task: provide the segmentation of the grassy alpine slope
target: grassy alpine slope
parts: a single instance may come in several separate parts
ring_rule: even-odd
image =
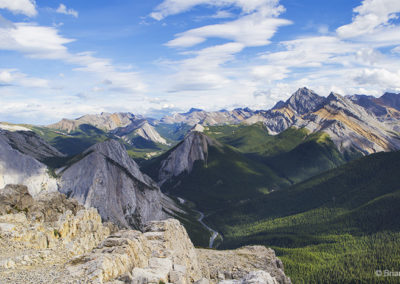
[[[190,174],[184,173],[163,185],[162,189],[167,192],[175,196],[179,196],[194,202],[201,211],[209,212],[217,210],[223,207],[229,207],[233,204],[244,201],[251,197],[255,198],[264,196],[271,188],[288,186],[289,182],[276,175],[269,167],[248,158],[231,146],[223,145],[219,146],[209,146],[207,161],[196,161]],[[157,158],[147,163],[143,163],[143,170],[156,180],[158,173],[158,169],[162,160],[166,158],[173,149]]]
[[[285,270],[295,283],[397,283],[398,278],[380,278],[375,275],[376,270],[389,270],[398,271],[400,264],[400,223],[397,219],[400,211],[400,151],[390,153],[380,153],[362,158],[293,186],[267,195],[262,199],[253,200],[213,214],[206,221],[224,234],[223,248],[237,247],[246,244],[261,244],[275,248],[285,264]]]
[[[66,133],[48,128],[28,125],[27,127],[29,128],[40,136],[56,149],[70,157],[74,156],[81,153],[90,147],[97,143],[103,142],[108,139],[119,139],[114,135],[106,132],[91,125],[84,124],[79,126],[79,128],[70,133]],[[124,143],[129,155],[133,158],[138,159],[143,159],[148,158],[149,154],[155,155],[163,152],[167,150],[168,146],[149,141],[137,135],[133,135],[129,137],[132,143],[127,143],[121,140]]]
[[[348,154],[343,155],[337,149],[327,134],[320,132],[311,134],[305,129],[290,128],[275,136],[269,135],[267,130],[261,122],[253,125],[229,125],[208,127],[205,133],[221,142],[232,146],[242,153],[248,158],[263,164],[269,167],[281,177],[287,180],[292,184],[297,183],[327,170],[332,169],[357,156]]]
[[[325,170],[331,169],[343,164],[345,160],[325,134],[321,133],[310,135],[306,130],[291,128],[276,136],[270,136],[262,124],[253,125],[228,125],[207,127],[205,134],[219,141],[221,145],[217,147],[217,143],[209,148],[207,161],[196,161],[190,174],[184,173],[164,184],[162,189],[170,194],[183,197],[196,203],[200,210],[210,213],[221,208],[229,208],[238,203],[243,203],[249,200],[261,198],[273,191],[287,187],[296,182],[301,181]],[[163,160],[167,158],[174,148],[151,161],[143,162],[143,170],[153,178],[157,180],[160,166]]]

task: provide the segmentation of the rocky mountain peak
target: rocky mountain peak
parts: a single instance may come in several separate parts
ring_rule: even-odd
[[[327,96],[328,101],[344,101],[345,99],[346,98],[337,93],[333,92],[331,92],[328,97]]]
[[[192,108],[187,112],[184,114],[190,114],[196,112],[200,112],[204,110],[197,108]]]
[[[282,101],[278,101],[272,108],[272,110],[275,109],[279,109],[285,107],[285,105],[286,105],[284,101],[280,100]]]
[[[378,99],[383,104],[387,106],[391,107],[397,110],[400,110],[400,92],[399,94],[391,93],[386,93]]]
[[[365,120],[369,118],[374,119],[375,118],[370,116],[373,114],[369,112],[364,108],[358,105],[350,99],[343,96],[337,93],[331,92],[327,98],[324,105],[326,107],[330,107],[339,110],[341,110],[348,115],[355,116],[353,117],[357,117],[360,119]]]
[[[183,173],[189,173],[192,171],[194,163],[199,160],[207,162],[208,154],[208,150],[210,146],[219,145],[218,142],[210,138],[204,134],[200,132],[196,131],[190,131],[186,136],[183,141],[170,151],[168,156],[162,163],[159,172],[159,178],[160,184],[162,184],[169,179],[175,176],[178,176]]]
[[[146,140],[151,141],[162,144],[168,144],[167,142],[156,130],[148,121],[147,119],[139,119],[141,120],[136,120],[127,126],[118,128],[112,131],[112,133],[118,135],[116,136],[122,137],[125,142],[131,143],[132,136],[139,136]]]
[[[325,99],[314,92],[305,87],[297,90],[286,102],[287,105],[298,114],[301,115],[308,113],[315,110],[317,108],[323,103]]]
[[[128,228],[132,227],[137,228],[141,228],[145,222],[152,220],[159,220],[167,217],[163,210],[162,203],[169,199],[162,194],[154,181],[149,177],[141,172],[137,164],[130,158],[122,144],[118,141],[113,140],[109,140],[104,142],[96,144],[83,153],[81,160],[78,161],[65,169],[61,172],[60,191],[70,197],[75,198],[78,202],[86,207],[93,207],[97,209],[104,220],[111,221],[121,227]]]

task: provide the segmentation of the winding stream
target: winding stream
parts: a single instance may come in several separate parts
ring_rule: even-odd
[[[218,232],[211,228],[206,224],[203,221],[204,217],[204,213],[197,210],[193,210],[201,215],[200,216],[197,220],[209,231],[212,232],[212,236],[210,238],[209,244],[209,248],[213,248],[213,245],[215,240],[219,234]]]
[[[209,248],[213,248],[214,242],[215,240],[220,234],[216,231],[210,227],[206,224],[205,224],[203,220],[205,216],[203,212],[196,210],[192,209],[193,211],[198,213],[201,216],[197,219],[202,225],[202,226],[212,233],[212,234],[209,241]],[[182,204],[183,204],[187,201],[185,199],[178,197],[179,202]],[[222,236],[221,237],[222,239]]]

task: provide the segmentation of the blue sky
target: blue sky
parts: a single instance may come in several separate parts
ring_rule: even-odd
[[[265,109],[271,107],[276,101],[288,98],[297,88],[306,86],[325,96],[334,91],[344,95],[360,93],[378,96],[387,91],[400,93],[400,0],[341,0],[327,1],[305,0],[110,0],[83,1],[79,0],[0,0],[0,121],[42,124],[54,122],[64,117],[73,118],[88,113],[127,111],[152,116],[187,110],[192,107],[212,110],[246,107]]]

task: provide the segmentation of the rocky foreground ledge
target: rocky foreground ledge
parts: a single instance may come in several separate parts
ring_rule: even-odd
[[[0,283],[148,283],[197,283],[201,284],[212,283],[291,283],[289,278],[285,276],[282,263],[275,255],[274,251],[260,246],[251,246],[229,251],[221,251],[202,249],[195,249],[184,228],[176,219],[149,222],[143,232],[132,230],[120,230],[112,223],[102,223],[100,216],[95,209],[85,209],[72,199],[68,199],[60,193],[43,193],[33,199],[25,186],[9,185],[0,190]]]

